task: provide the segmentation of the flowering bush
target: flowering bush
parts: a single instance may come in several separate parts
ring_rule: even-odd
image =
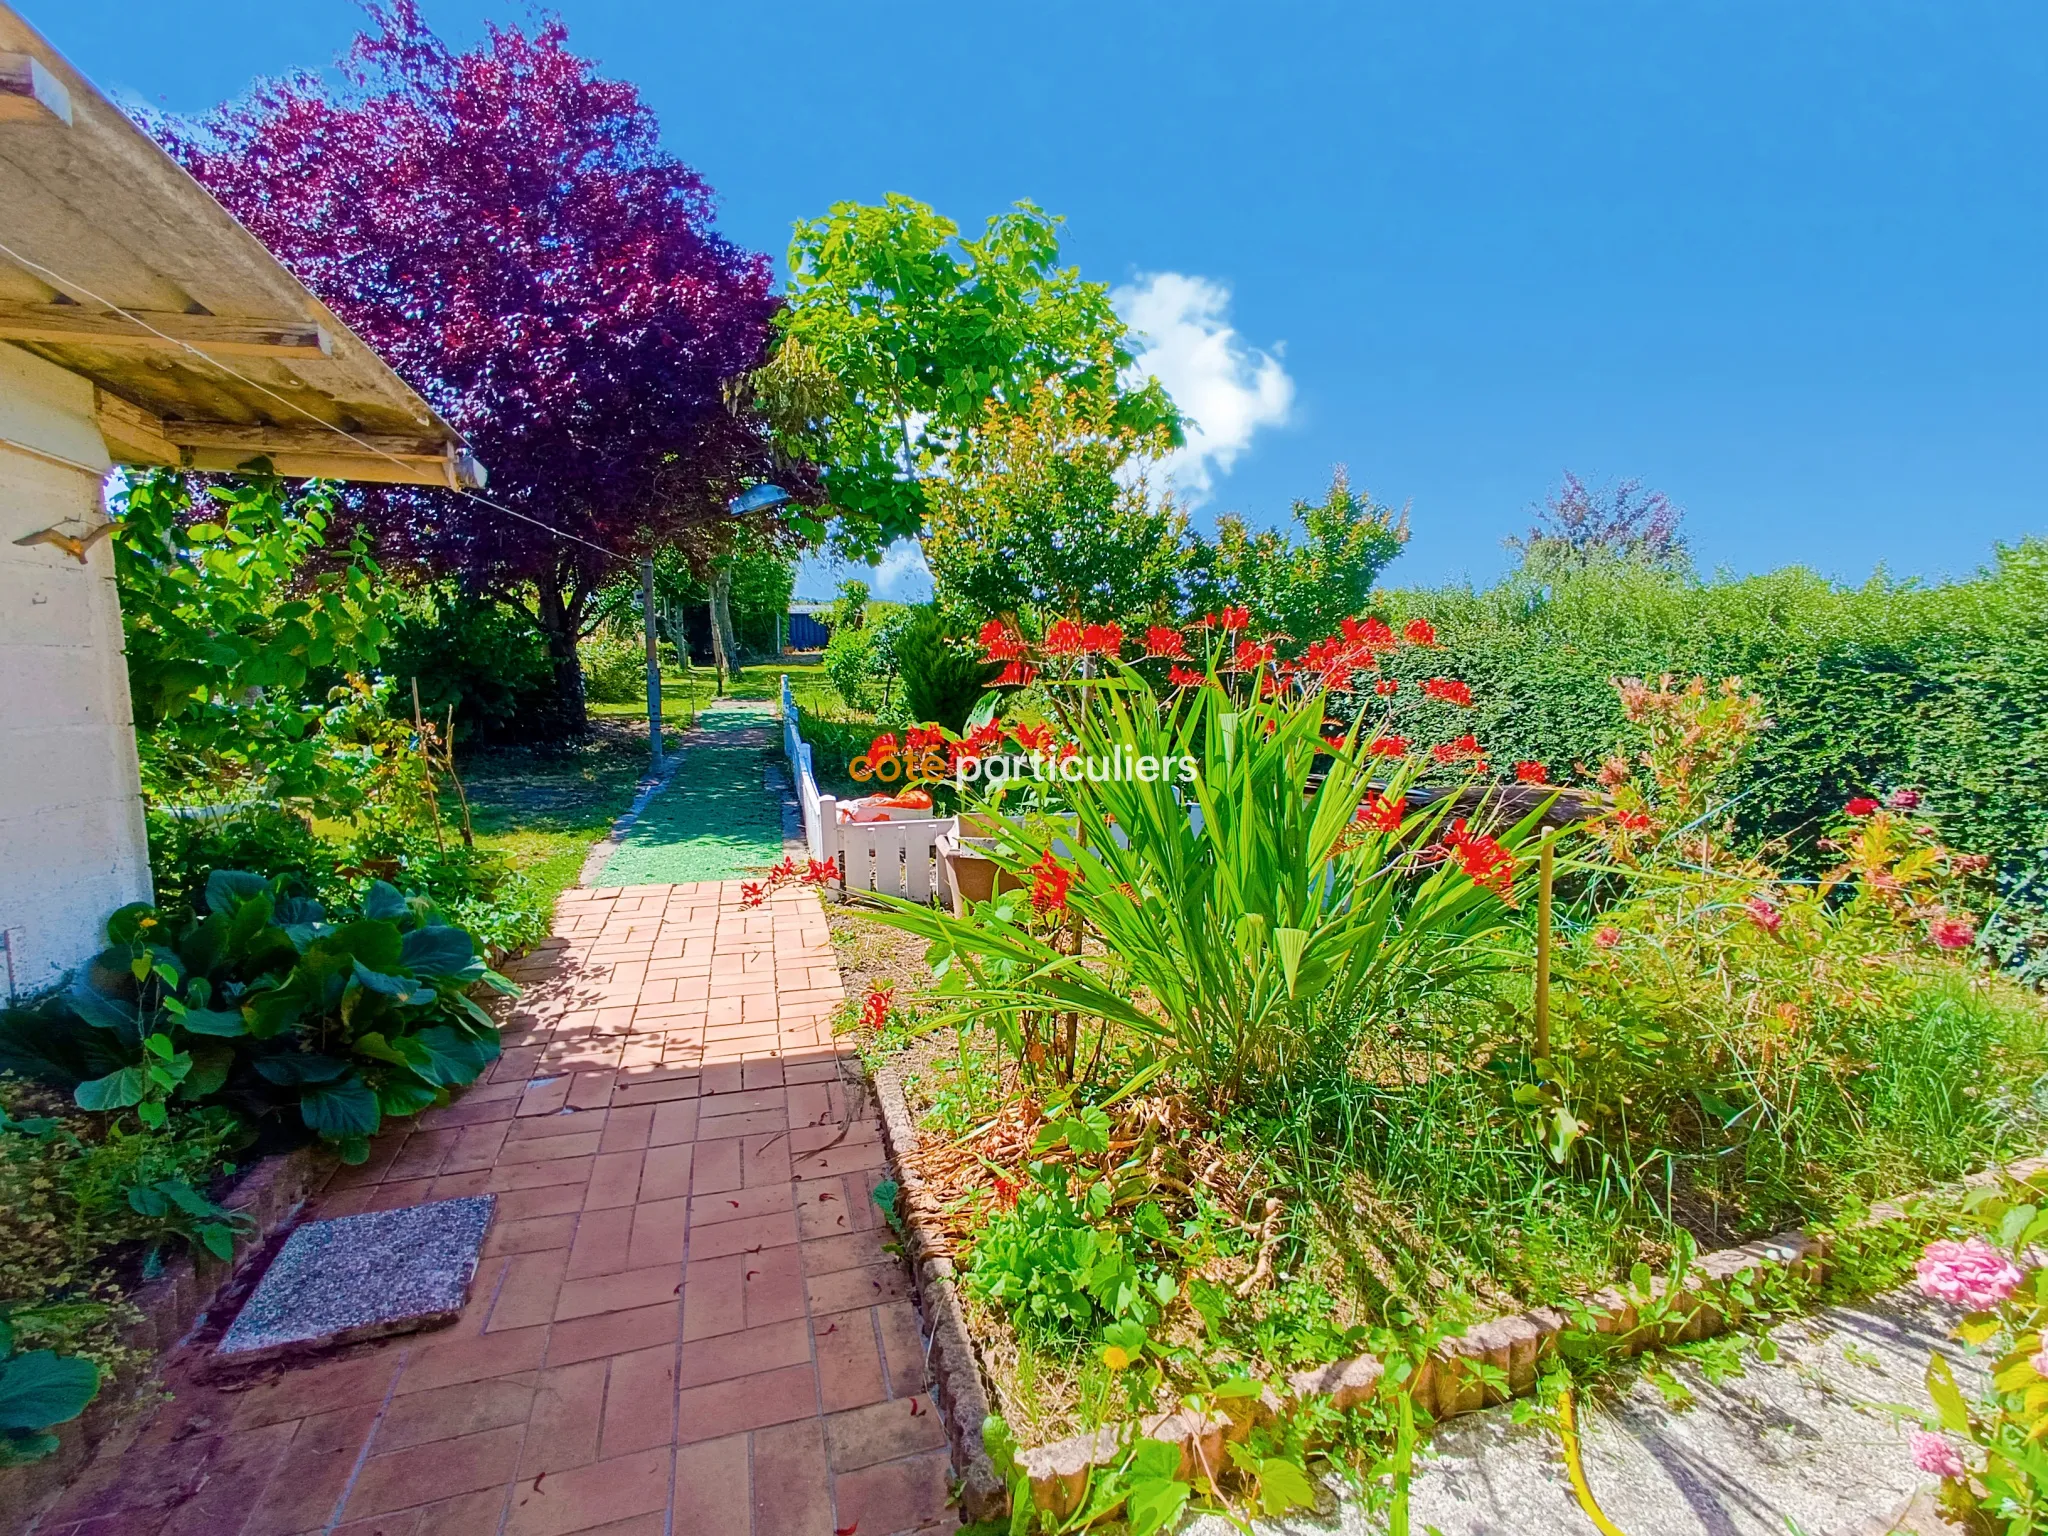
[[[1280,1083],[1312,1059],[1341,1072],[1360,1033],[1502,964],[1500,949],[1484,942],[1509,923],[1523,866],[1514,850],[1535,830],[1534,814],[1506,826],[1482,798],[1461,818],[1453,790],[1475,790],[1485,757],[1470,735],[1434,752],[1382,734],[1364,713],[1326,736],[1332,695],[1357,695],[1385,652],[1434,641],[1426,624],[1399,638],[1382,622],[1350,619],[1290,662],[1268,637],[1249,638],[1244,610],[1221,609],[1175,645],[1155,626],[1145,640],[1150,657],[1126,662],[1118,626],[1056,622],[1035,652],[1012,626],[994,620],[981,636],[989,658],[1040,670],[1055,719],[973,732],[961,750],[982,751],[975,735],[1006,736],[1067,770],[1019,803],[1008,787],[982,795],[973,809],[1019,887],[961,916],[893,902],[882,919],[930,940],[954,1018],[988,1021],[1030,1074],[1079,1075],[1082,1021],[1146,1054],[1150,1071],[1183,1070],[1221,1107]],[[1144,777],[1105,764],[1185,762],[1188,771]]]
[[[2048,1272],[2038,1245],[2048,1230],[2042,1203],[2048,1195],[2048,1174],[2038,1173],[2026,1181],[1972,1191],[1961,1218],[1979,1231],[1964,1239],[1931,1241],[1917,1266],[1919,1288],[1934,1298],[1965,1310],[1952,1336],[1990,1360],[1988,1391],[1966,1395],[1944,1355],[1932,1355],[1925,1375],[1937,1430],[1914,1431],[1909,1438],[1911,1460],[1921,1472],[1943,1479],[1940,1500],[1944,1513],[1970,1530],[2017,1536],[2040,1530],[2048,1510],[2048,1363]]]

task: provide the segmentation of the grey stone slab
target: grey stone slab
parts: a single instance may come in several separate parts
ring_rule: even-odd
[[[495,1207],[495,1195],[479,1195],[309,1223],[290,1236],[218,1346],[218,1355],[237,1363],[434,1326],[452,1321],[464,1308]]]
[[[1581,1430],[1587,1478],[1606,1515],[1629,1536],[1872,1536],[1882,1532],[1948,1529],[1919,1518],[1895,1526],[1893,1516],[1931,1480],[1912,1467],[1905,1434],[1928,1407],[1923,1375],[1930,1351],[1945,1352],[1968,1391],[1983,1382],[1985,1361],[1946,1337],[1959,1313],[1908,1288],[1855,1304],[1825,1308],[1772,1329],[1780,1357],[1714,1385],[1693,1364],[1673,1360],[1671,1370],[1695,1395],[1691,1407],[1673,1407],[1646,1381],[1615,1397],[1581,1404]],[[1453,1419],[1438,1429],[1417,1469],[1411,1495],[1412,1530],[1454,1536],[1592,1535],[1593,1527],[1577,1506],[1554,1432],[1536,1425],[1517,1425],[1508,1407]],[[1333,1487],[1320,1513],[1252,1524],[1258,1536],[1371,1536],[1385,1525]],[[1193,1522],[1185,1536],[1226,1536],[1234,1527],[1209,1516]]]

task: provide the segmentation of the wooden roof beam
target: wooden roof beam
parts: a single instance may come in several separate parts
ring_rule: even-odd
[[[256,320],[163,311],[129,311],[134,316],[77,305],[0,300],[0,340],[48,345],[183,352],[188,346],[214,356],[331,357],[333,349],[331,337],[317,325],[305,320]]]

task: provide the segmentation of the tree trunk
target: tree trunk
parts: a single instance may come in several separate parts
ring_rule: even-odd
[[[582,737],[588,735],[589,723],[577,644],[580,634],[583,600],[571,573],[566,587],[559,571],[549,571],[536,581],[536,617],[547,644],[555,685],[550,734],[566,737]]]
[[[730,605],[731,570],[722,568],[712,572],[711,583],[710,614],[714,650],[721,677],[721,689],[730,683],[738,667],[738,649],[731,622]]]

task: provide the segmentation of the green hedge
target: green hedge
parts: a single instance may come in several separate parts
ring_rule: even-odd
[[[1411,679],[1435,670],[1470,682],[1477,704],[1462,720],[1499,763],[1539,758],[1559,777],[1577,761],[1592,769],[1623,733],[1611,678],[1621,675],[1741,676],[1766,700],[1774,720],[1738,784],[1737,827],[1751,846],[1783,838],[1794,865],[1814,866],[1813,828],[1853,794],[1909,786],[1922,790],[1953,846],[1990,855],[2011,880],[2048,860],[2048,544],[2032,539],[2000,551],[1993,566],[1970,580],[1930,586],[1876,577],[1862,587],[1842,588],[1797,567],[1750,578],[1710,580],[1619,562],[1550,575],[1520,574],[1490,589],[1388,590],[1377,596],[1390,618],[1428,617],[1439,627],[1441,651],[1403,653],[1395,670]],[[1397,714],[1421,735],[1443,727],[1411,689],[1402,689]]]

